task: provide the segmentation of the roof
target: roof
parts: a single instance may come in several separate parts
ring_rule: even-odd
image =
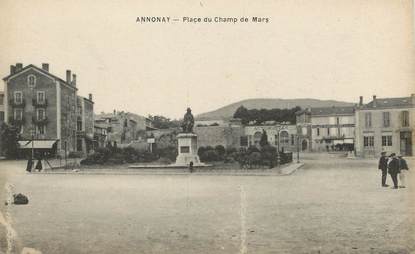
[[[339,115],[353,115],[355,111],[355,107],[353,106],[340,107],[336,107],[332,106],[334,107],[325,107],[315,108],[311,108],[311,115],[314,116],[320,116]]]
[[[27,70],[28,69],[33,68],[39,72],[47,76],[49,76],[60,81],[60,82],[69,86],[77,90],[77,88],[68,83],[64,80],[59,77],[32,64],[30,64],[26,66],[25,67],[18,71],[13,74],[9,74],[9,75],[3,78],[3,80],[7,80],[16,75],[17,75],[22,72]]]
[[[363,105],[363,109],[368,109],[387,108],[394,108],[409,107],[413,107],[415,106],[412,100],[412,97],[398,97],[394,98],[377,98],[376,101],[376,106],[374,106],[374,102],[373,100],[367,104]]]

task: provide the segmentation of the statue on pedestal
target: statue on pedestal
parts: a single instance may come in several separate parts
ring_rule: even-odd
[[[185,115],[184,116],[183,121],[181,126],[182,128],[183,133],[192,133],[193,131],[194,122],[194,118],[191,112],[191,109],[189,108],[187,108],[187,111]]]

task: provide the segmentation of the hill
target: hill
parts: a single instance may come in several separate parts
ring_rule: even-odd
[[[238,107],[242,105],[248,109],[267,109],[278,108],[282,109],[287,108],[292,108],[298,106],[302,108],[313,107],[319,107],[342,106],[353,106],[355,103],[346,102],[331,100],[324,100],[304,98],[305,99],[271,99],[260,98],[256,99],[249,99],[240,101],[220,108],[216,110],[200,114],[195,117],[198,120],[211,120],[228,119],[232,117]]]

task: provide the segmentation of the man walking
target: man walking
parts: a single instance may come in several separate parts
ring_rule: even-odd
[[[382,152],[379,161],[378,165],[378,169],[381,170],[382,174],[382,187],[387,187],[390,186],[386,184],[387,175],[388,159],[386,155],[386,152]]]
[[[394,185],[393,189],[398,189],[398,180],[397,178],[399,171],[400,173],[399,162],[398,158],[397,158],[395,153],[392,153],[391,155],[391,159],[388,165],[388,169],[389,173],[390,174],[393,181]]]
[[[405,180],[406,176],[405,176],[409,169],[406,161],[402,156],[398,156],[399,161],[400,165],[400,167],[399,180],[401,184],[400,183],[399,188],[405,188],[405,184],[406,182]]]

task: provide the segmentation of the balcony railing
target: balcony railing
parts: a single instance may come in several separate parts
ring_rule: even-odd
[[[32,123],[39,125],[46,125],[48,122],[48,118],[46,116],[40,119],[34,116],[32,118]]]
[[[48,105],[48,100],[46,99],[42,101],[43,102],[36,100],[38,99],[32,99],[32,105],[35,107],[47,107]]]
[[[9,123],[14,126],[19,126],[24,124],[25,122],[25,118],[23,117],[19,119],[15,119],[12,115],[10,118],[9,116]]]
[[[11,105],[13,107],[25,107],[25,103],[26,104],[24,99],[23,99],[19,102],[15,101],[14,99],[10,99],[9,101],[9,105]]]

